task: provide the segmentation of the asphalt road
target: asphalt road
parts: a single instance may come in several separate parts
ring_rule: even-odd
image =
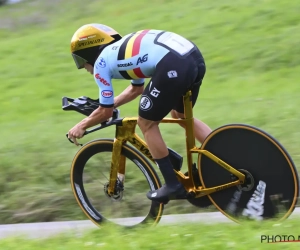
[[[0,225],[0,239],[3,238],[15,236],[21,236],[31,238],[43,238],[53,236],[60,233],[69,233],[73,235],[79,235],[86,230],[97,229],[97,226],[87,219],[82,221],[72,221],[58,222],[36,223],[14,224]],[[187,223],[234,223],[222,214],[219,212],[210,212],[208,213],[182,214],[176,215],[167,215],[163,216],[158,226],[161,225]],[[300,216],[300,208],[296,208],[293,213],[288,219],[289,220]],[[131,223],[135,220],[138,220],[138,218],[127,218],[121,222],[125,224],[129,222]]]

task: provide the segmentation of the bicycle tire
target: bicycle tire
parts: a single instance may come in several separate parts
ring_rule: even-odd
[[[260,220],[275,219],[280,221],[288,218],[295,208],[299,195],[299,181],[297,171],[293,162],[290,156],[281,144],[274,138],[264,131],[253,126],[242,124],[229,124],[218,128],[210,133],[200,148],[209,151],[233,167],[246,173],[247,177],[247,181],[245,185],[226,189],[215,192],[208,196],[217,209],[230,219],[238,223],[248,219]],[[203,186],[207,188],[227,183],[233,180],[232,175],[226,170],[202,154],[199,154],[198,161],[200,178]]]
[[[121,155],[126,157],[126,168],[130,164],[137,168],[132,171],[132,176],[131,181],[133,182],[137,173],[141,173],[145,177],[148,188],[145,192],[140,195],[149,202],[150,207],[144,209],[146,212],[145,217],[135,217],[131,219],[124,218],[120,219],[113,218],[109,219],[104,216],[96,207],[98,205],[97,201],[92,201],[91,195],[101,195],[105,190],[105,186],[102,192],[97,191],[98,189],[93,188],[93,192],[87,194],[87,190],[89,184],[85,183],[84,174],[85,168],[89,169],[89,171],[96,171],[91,174],[98,177],[98,173],[95,169],[95,163],[91,168],[87,167],[89,161],[97,154],[105,153],[102,156],[108,156],[109,161],[111,162],[111,154],[113,147],[113,139],[97,139],[86,144],[78,151],[73,160],[70,173],[72,190],[76,200],[80,208],[91,221],[98,226],[102,225],[103,223],[114,224],[127,227],[133,227],[138,225],[147,223],[150,224],[155,224],[159,222],[165,206],[161,203],[154,202],[147,199],[146,192],[150,189],[155,190],[162,186],[159,178],[152,166],[142,154],[132,147],[126,144],[122,145]],[[124,195],[128,190],[126,184],[128,185],[128,181],[126,182],[126,169],[125,172]],[[100,204],[104,204],[108,203],[113,205],[118,201],[113,201],[115,203],[109,203],[112,200],[102,200]],[[142,202],[138,200],[134,200],[134,197],[130,196],[131,201],[130,202],[138,204]],[[104,160],[101,164],[101,168],[104,168]],[[120,213],[123,209],[116,209]],[[111,199],[106,195],[106,199]],[[130,220],[135,221],[131,224]],[[106,176],[109,177],[109,171]],[[110,164],[108,170],[110,170]],[[90,179],[89,182],[93,182]],[[117,211],[113,211],[114,214]],[[140,172],[137,171],[139,168]]]

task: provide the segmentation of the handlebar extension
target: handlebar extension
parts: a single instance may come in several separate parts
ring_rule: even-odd
[[[82,96],[77,98],[63,97],[62,100],[62,109],[65,111],[75,111],[82,114],[86,116],[88,116],[95,110],[100,106],[99,101],[99,99],[92,99],[88,97],[84,96]],[[84,135],[94,132],[100,129],[117,123],[117,119],[118,119],[120,115],[120,111],[117,109],[113,109],[113,114],[110,120],[111,121],[105,121],[100,124],[101,125],[97,127],[88,131],[85,131]],[[71,143],[75,143],[70,139],[68,138],[68,134],[66,134],[66,136]]]

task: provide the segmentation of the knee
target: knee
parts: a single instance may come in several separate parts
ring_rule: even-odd
[[[154,121],[152,121],[139,117],[138,118],[137,123],[142,132],[143,133],[144,133],[150,130],[154,127],[158,126],[158,122]]]
[[[183,119],[184,117],[184,113],[180,113],[175,110],[172,110],[171,113],[172,118],[177,119]],[[178,124],[182,127],[184,128],[186,127],[182,124]]]
[[[180,119],[184,118],[184,113],[180,113],[175,110],[172,110],[171,113],[172,118],[176,119]]]
[[[175,119],[179,118],[177,116],[177,111],[173,110],[171,110],[171,117]]]

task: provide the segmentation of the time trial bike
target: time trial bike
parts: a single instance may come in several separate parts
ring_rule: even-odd
[[[191,90],[183,98],[185,113],[185,119],[164,118],[160,123],[181,124],[185,125],[186,145],[186,155],[187,173],[182,172],[183,157],[169,147],[170,157],[176,174],[179,180],[184,186],[188,193],[187,200],[193,205],[201,208],[209,206],[213,206],[230,219],[238,223],[251,219],[256,220],[264,220],[269,219],[284,220],[294,211],[299,195],[299,183],[297,171],[293,162],[288,153],[278,141],[266,132],[256,127],[244,124],[227,124],[212,131],[199,148],[195,144],[193,112],[191,101]],[[155,224],[159,222],[163,214],[165,203],[155,202],[147,199],[146,194],[149,190],[155,190],[161,187],[162,183],[153,165],[154,161],[146,143],[136,132],[137,117],[130,117],[120,118],[119,110],[115,108],[112,118],[85,132],[85,135],[115,125],[115,134],[113,138],[100,138],[89,142],[83,145],[76,154],[71,165],[70,179],[73,192],[79,206],[89,219],[97,225],[107,222],[129,227],[141,224]],[[84,96],[77,98],[62,97],[62,109],[66,111],[73,110],[87,116],[99,107],[99,101]],[[196,163],[192,161],[195,154],[197,158]]]

